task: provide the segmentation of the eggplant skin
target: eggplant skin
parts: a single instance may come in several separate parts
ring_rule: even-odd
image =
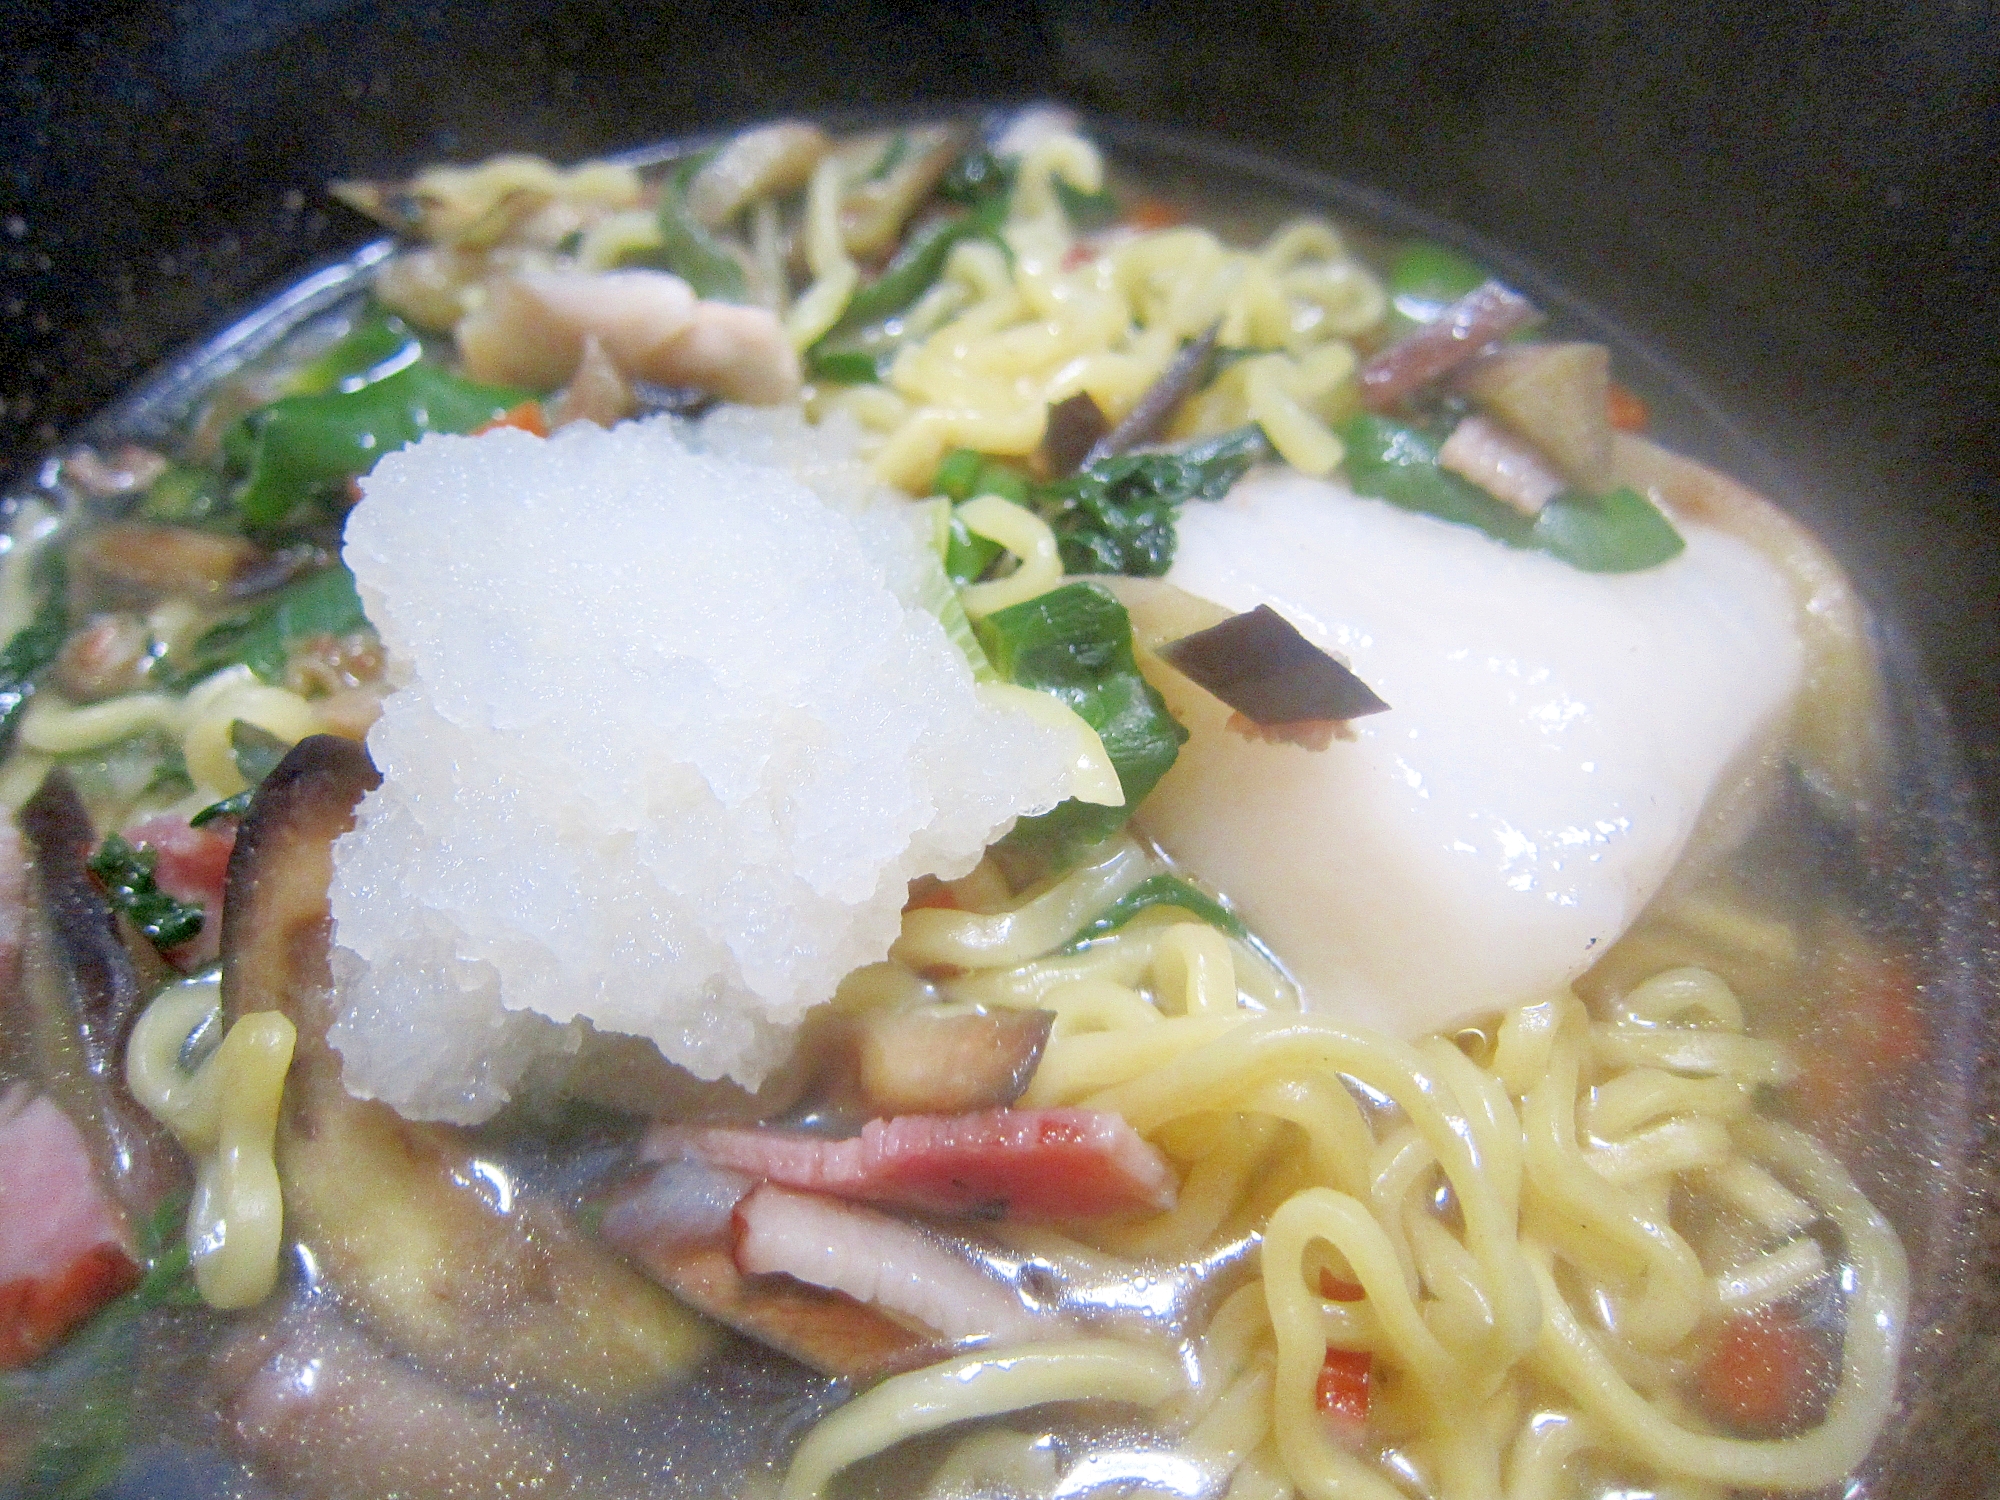
[[[289,1233],[308,1246],[325,1284],[385,1341],[421,1364],[467,1384],[544,1391],[595,1405],[624,1401],[687,1373],[707,1350],[708,1328],[604,1248],[582,1237],[555,1206],[526,1198],[503,1207],[477,1188],[480,1150],[456,1128],[405,1121],[386,1105],[352,1098],[341,1083],[339,1058],[324,1040],[330,1012],[328,891],[334,840],[352,826],[359,801],[381,779],[359,744],[333,735],[301,740],[262,784],[242,824],[227,873],[222,941],[224,1010],[229,1018],[273,1008],[293,1020],[299,1036],[276,1144]]]

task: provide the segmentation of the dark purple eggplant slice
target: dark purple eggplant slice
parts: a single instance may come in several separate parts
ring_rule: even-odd
[[[223,1000],[227,1016],[275,1008],[291,1018],[299,1033],[276,1144],[289,1232],[308,1244],[323,1281],[390,1344],[422,1365],[468,1383],[617,1400],[658,1386],[691,1367],[705,1343],[700,1329],[654,1287],[576,1230],[553,1205],[522,1195],[504,1206],[481,1190],[477,1139],[454,1127],[405,1121],[386,1105],[353,1099],[341,1083],[339,1058],[324,1040],[330,1013],[328,890],[334,840],[352,825],[358,802],[380,779],[358,743],[329,735],[301,740],[261,785],[239,831],[228,872],[223,925]]]
[[[1255,725],[1265,728],[1303,724],[1342,722],[1388,710],[1390,706],[1343,664],[1304,638],[1286,619],[1265,604],[1162,647],[1159,653],[1176,668]]]
[[[1049,408],[1041,452],[1049,477],[1062,478],[1075,473],[1109,429],[1109,424],[1094,399],[1086,392],[1078,392]]]
[[[1009,1011],[938,1015],[918,1011],[869,1016],[857,1024],[858,1087],[866,1111],[878,1115],[962,1113],[1010,1105],[1026,1090],[1048,1039],[1055,1015],[1046,1011]]]

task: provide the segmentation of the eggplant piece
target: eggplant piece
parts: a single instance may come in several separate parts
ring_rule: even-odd
[[[1610,487],[1613,430],[1609,420],[1610,356],[1606,346],[1578,341],[1507,346],[1490,352],[1468,363],[1453,380],[1456,388],[1546,455],[1572,484],[1596,495]]]
[[[910,1011],[871,1015],[856,1022],[855,1035],[858,1087],[865,1110],[879,1115],[963,1113],[1013,1104],[1026,1090],[1045,1047],[1055,1014],[1040,1010],[960,1014]]]
[[[324,734],[300,741],[262,784],[239,830],[226,881],[222,942],[225,1016],[276,1008],[295,1022],[299,1037],[276,1144],[289,1227],[306,1245],[324,1280],[391,1343],[424,1365],[466,1382],[564,1393],[610,1402],[650,1389],[691,1368],[706,1347],[704,1331],[688,1313],[571,1227],[552,1205],[484,1193],[478,1185],[496,1175],[469,1134],[451,1127],[406,1122],[385,1105],[351,1098],[341,1082],[339,1058],[324,1040],[330,1011],[328,890],[333,840],[352,826],[356,805],[380,779],[360,745]]]
[[[265,552],[247,539],[178,526],[128,522],[109,526],[84,536],[71,550],[71,563],[81,578],[92,582],[109,597],[149,599],[165,594],[205,598],[223,596],[239,576],[260,564]]]
[[[388,1495],[421,1495],[427,1500],[455,1500],[521,1494],[556,1500],[580,1491],[559,1442],[510,1414],[447,1389],[382,1353],[356,1332],[322,1316],[242,1339],[222,1357],[224,1368],[250,1367],[247,1379],[224,1401],[223,1418],[229,1436],[263,1471],[281,1482],[286,1494],[318,1500],[371,1500]]]
[[[1064,478],[1074,473],[1091,457],[1097,456],[1096,449],[1108,430],[1108,423],[1093,397],[1087,392],[1079,392],[1049,407],[1041,450],[1042,459],[1050,478]]]
[[[1221,324],[1219,319],[1198,337],[1185,344],[1117,426],[1097,439],[1081,462],[1086,465],[1117,455],[1159,438],[1189,395],[1202,386],[1218,344]]]
[[[34,1073],[90,1140],[101,1173],[133,1221],[142,1220],[184,1175],[178,1152],[164,1131],[131,1095],[123,1074],[124,1046],[137,1013],[155,986],[139,968],[124,930],[85,864],[97,841],[96,830],[66,771],[52,770],[16,818],[29,854],[19,987],[11,997],[24,1013],[18,1022],[9,1016],[5,1030],[33,1038]]]
[[[1369,411],[1386,412],[1433,381],[1457,369],[1492,344],[1516,330],[1539,322],[1541,314],[1529,301],[1496,281],[1488,281],[1445,309],[1435,321],[1419,328],[1372,357],[1361,370],[1361,402]]]
[[[1386,711],[1390,706],[1343,664],[1304,638],[1289,622],[1266,604],[1158,648],[1160,656],[1255,725],[1264,727],[1328,721],[1339,722]]]

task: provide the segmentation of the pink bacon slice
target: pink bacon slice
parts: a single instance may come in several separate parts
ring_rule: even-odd
[[[128,1289],[140,1275],[127,1247],[121,1216],[95,1175],[91,1154],[78,1127],[47,1097],[28,1098],[22,1086],[0,1098],[0,1369],[30,1362],[105,1303]]]
[[[1055,1220],[1162,1211],[1174,1205],[1176,1182],[1165,1158],[1117,1115],[1078,1108],[1021,1110],[999,1109],[953,1116],[913,1115],[869,1122],[857,1138],[831,1140],[760,1128],[655,1128],[642,1154],[665,1161],[685,1154],[747,1176],[826,1195],[926,1211],[1031,1220]]]
[[[1467,361],[1500,338],[1540,320],[1540,313],[1528,300],[1496,281],[1487,281],[1442,311],[1437,319],[1407,335],[1371,358],[1361,370],[1361,404],[1376,412],[1388,411],[1417,391]]]

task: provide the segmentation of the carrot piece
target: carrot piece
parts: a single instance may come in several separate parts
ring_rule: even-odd
[[[519,404],[500,415],[474,429],[470,435],[478,436],[500,428],[514,428],[526,431],[535,436],[546,438],[549,434],[546,416],[539,400],[530,399]]]
[[[1127,217],[1127,223],[1133,228],[1140,230],[1155,230],[1173,227],[1185,222],[1186,214],[1177,206],[1159,198],[1148,197],[1138,200]]]
[[[1372,1355],[1366,1351],[1352,1351],[1328,1348],[1316,1385],[1316,1401],[1319,1411],[1340,1426],[1349,1430],[1349,1436],[1358,1436],[1368,1417]]]
[[[1320,1294],[1325,1300],[1351,1302],[1363,1300],[1365,1292],[1361,1285],[1336,1276],[1331,1270],[1322,1267],[1319,1277]]]
[[[1821,1388],[1822,1353],[1811,1334],[1789,1313],[1773,1308],[1728,1317],[1697,1371],[1696,1394],[1701,1410],[1731,1431],[1766,1437],[1796,1426]]]
[[[940,909],[955,910],[960,909],[958,900],[949,885],[933,876],[920,876],[909,883],[904,911],[923,909]]]
[[[1901,1078],[1926,1055],[1929,1035],[1915,973],[1907,957],[1856,936],[1836,945],[1818,967],[1815,986],[1819,993],[1818,1015],[1812,1032],[1797,1046],[1802,1073],[1790,1090],[1805,1118],[1822,1129],[1862,1119],[1876,1090]]]
[[[1607,392],[1607,414],[1610,425],[1616,430],[1631,433],[1644,433],[1649,425],[1650,415],[1647,403],[1633,391],[1614,381],[1609,384]]]
[[[140,1278],[140,1268],[115,1244],[100,1244],[83,1253],[58,1275],[47,1279],[20,1278],[0,1286],[0,1370],[28,1364],[108,1302],[131,1288]]]

